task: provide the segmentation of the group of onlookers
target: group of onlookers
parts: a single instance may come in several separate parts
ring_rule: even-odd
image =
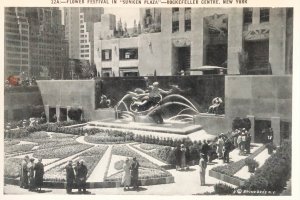
[[[251,135],[249,131],[248,131],[244,128],[239,128],[241,129],[237,129],[233,132],[234,146],[240,150],[239,154],[242,155],[246,154],[250,154],[251,147],[250,142],[251,144]]]
[[[67,183],[66,186],[66,190],[68,194],[72,194],[72,189],[75,188],[75,182],[79,194],[84,193],[86,193],[86,182],[87,178],[88,170],[83,160],[77,161],[75,167],[73,167],[73,162],[71,159],[66,166],[65,168],[66,172],[66,179]]]
[[[139,171],[138,171],[140,166],[139,163],[135,157],[131,160],[128,158],[126,159],[124,164],[123,165],[123,170],[124,170],[122,178],[122,184],[124,187],[124,191],[129,190],[131,185],[132,187],[133,185],[133,189],[138,189],[138,177]]]
[[[43,184],[44,166],[41,158],[39,158],[37,163],[34,162],[35,159],[33,158],[28,158],[30,157],[26,155],[23,160],[21,164],[20,186],[22,188],[28,189],[30,191],[41,191]]]

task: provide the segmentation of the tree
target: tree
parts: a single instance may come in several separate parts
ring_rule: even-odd
[[[138,28],[137,33],[140,34],[141,34],[142,30],[141,32],[141,25],[139,21],[138,26]]]
[[[138,30],[137,31],[137,27],[136,20],[134,19],[133,32],[135,34],[136,34]]]

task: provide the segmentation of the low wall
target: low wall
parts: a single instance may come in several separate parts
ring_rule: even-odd
[[[228,127],[228,119],[226,119],[224,115],[218,115],[208,114],[202,113],[204,114],[201,114],[194,116],[194,123],[197,124],[201,125],[204,130],[208,133],[213,135],[217,135],[221,133],[221,132],[225,132],[231,129],[231,127]]]

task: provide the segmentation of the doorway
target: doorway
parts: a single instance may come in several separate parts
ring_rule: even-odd
[[[271,121],[269,120],[255,120],[255,131],[254,135],[255,133],[254,142],[257,143],[266,143],[267,133],[267,129],[271,127]]]
[[[190,46],[187,46],[183,47],[174,47],[175,52],[174,53],[174,75],[180,75],[183,70],[184,74],[188,74],[189,72],[191,60],[191,48]]]

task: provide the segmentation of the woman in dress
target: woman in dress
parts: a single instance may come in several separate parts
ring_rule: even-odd
[[[181,152],[181,169],[184,170],[185,170],[186,164],[186,149],[184,145],[185,144],[181,144],[181,150],[180,148]]]
[[[129,187],[131,183],[131,179],[130,168],[131,167],[128,157],[125,161],[124,165],[123,163],[123,168],[124,172],[122,178],[122,183],[124,187],[124,191],[128,189],[129,191]]]
[[[35,189],[34,173],[34,168],[35,166],[33,157],[32,159],[31,157],[30,161],[27,166],[28,170],[29,187],[29,191],[34,191]]]
[[[36,187],[40,190],[38,191],[41,191],[41,187],[43,186],[43,182],[44,170],[44,166],[42,162],[42,160],[40,157],[38,160],[38,163],[36,163],[34,168],[35,172],[35,183]]]

